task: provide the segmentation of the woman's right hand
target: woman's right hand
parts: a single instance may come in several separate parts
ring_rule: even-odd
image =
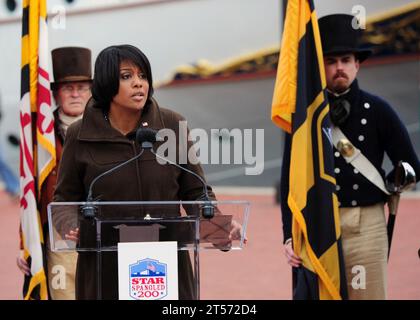
[[[293,250],[292,242],[291,239],[289,239],[285,242],[284,247],[285,251],[285,255],[287,259],[288,264],[293,267],[298,267],[300,266],[302,262],[301,258],[298,257]]]
[[[76,242],[76,244],[79,240],[79,228],[77,228],[73,230],[70,230],[68,234],[65,234],[65,236],[66,240],[70,240]]]

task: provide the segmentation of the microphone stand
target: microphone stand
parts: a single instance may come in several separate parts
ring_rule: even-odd
[[[201,208],[201,213],[204,218],[209,219],[213,218],[214,216],[214,207],[212,204],[208,194],[207,185],[205,181],[199,175],[192,171],[181,166],[174,162],[170,161],[170,160],[163,157],[162,157],[155,152],[152,147],[152,143],[148,142],[143,142],[141,146],[145,149],[150,149],[150,150],[156,157],[165,161],[181,169],[182,170],[187,172],[199,179],[203,186],[203,193],[205,197],[205,202],[203,206]]]
[[[82,208],[82,212],[85,218],[94,218],[96,214],[96,207],[92,204],[93,200],[92,193],[94,184],[101,178],[106,175],[111,173],[139,158],[143,153],[145,149],[142,149],[139,154],[132,158],[104,172],[95,178],[91,183],[89,189],[87,198],[86,203]]]

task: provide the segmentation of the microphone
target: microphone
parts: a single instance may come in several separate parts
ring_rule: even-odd
[[[155,143],[158,139],[157,134],[157,130],[156,130],[149,128],[139,128],[136,133],[136,140],[143,149],[148,149],[152,148],[154,142]]]
[[[158,131],[150,128],[139,128],[136,133],[136,138],[137,142],[141,145],[142,149],[149,149],[156,157],[161,159],[192,175],[198,179],[201,183],[203,187],[203,193],[206,202],[201,209],[202,209],[202,216],[207,219],[210,219],[214,217],[214,207],[211,203],[211,201],[208,194],[207,185],[203,178],[194,172],[181,166],[176,163],[169,160],[157,154],[153,149],[153,144],[157,141],[161,141],[160,137],[157,136]]]

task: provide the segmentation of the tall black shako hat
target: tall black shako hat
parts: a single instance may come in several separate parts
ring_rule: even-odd
[[[353,28],[352,23],[353,19],[357,19],[353,15],[343,14],[333,14],[322,17],[318,20],[324,56],[328,55],[337,54],[354,53],[360,62],[362,62],[368,58],[372,54],[372,50],[360,47],[361,37],[363,32],[361,28]]]

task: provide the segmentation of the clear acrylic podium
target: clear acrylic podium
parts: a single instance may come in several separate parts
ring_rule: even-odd
[[[192,267],[191,275],[180,275],[183,271],[179,268],[179,287],[183,286],[182,279],[187,278],[191,282],[192,292],[192,299],[200,300],[200,266],[199,255],[201,250],[239,250],[243,248],[250,211],[250,203],[245,201],[159,201],[113,202],[53,202],[48,205],[48,212],[50,249],[55,252],[77,251],[79,256],[88,254],[95,256],[96,271],[91,277],[96,277],[96,299],[102,300],[103,296],[103,286],[109,279],[104,280],[103,270],[105,265],[102,257],[112,252],[117,255],[118,242],[177,241],[178,259],[188,260]],[[214,217],[210,219],[203,218],[201,210],[210,204],[214,207]],[[66,235],[77,228],[79,229],[78,241],[67,240]],[[119,277],[117,272],[114,277]]]

